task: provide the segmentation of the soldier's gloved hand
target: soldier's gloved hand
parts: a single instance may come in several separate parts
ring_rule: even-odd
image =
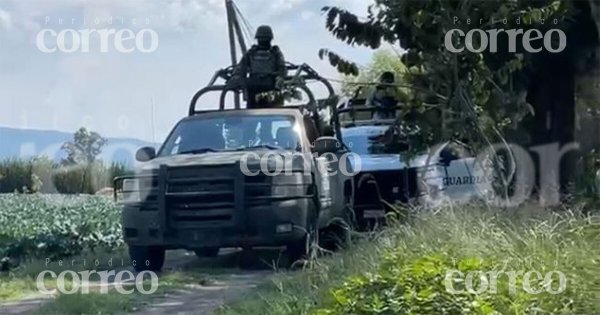
[[[285,87],[285,82],[283,78],[279,76],[278,76],[275,81],[275,88],[278,90],[283,90]]]
[[[230,80],[227,81],[226,86],[229,89],[237,89],[241,87],[241,78],[233,76]]]
[[[383,106],[382,102],[378,100],[374,100],[372,103],[372,106],[375,107],[379,108],[383,107]]]

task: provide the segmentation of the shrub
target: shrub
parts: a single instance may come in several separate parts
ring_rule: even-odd
[[[317,314],[321,315],[356,314],[577,314],[600,314],[600,296],[598,279],[600,252],[597,242],[600,237],[600,217],[580,214],[575,211],[558,214],[531,207],[522,207],[516,210],[492,209],[482,206],[463,206],[440,209],[436,212],[423,211],[410,214],[407,224],[394,224],[370,238],[359,242],[354,248],[331,257],[317,260],[315,269],[305,270],[292,276],[280,275],[261,287],[260,291],[235,304],[224,307],[223,314]],[[465,273],[469,271],[514,271],[518,272],[539,271],[542,275],[555,270],[565,274],[567,282],[564,292],[555,295],[545,292],[530,294],[522,289],[523,275],[516,276],[516,292],[509,291],[508,276],[498,276],[497,294],[490,290],[479,293],[462,292],[456,293],[446,289],[445,280],[447,271],[457,270]],[[543,280],[532,278],[532,288],[542,288]],[[464,282],[457,278],[453,287],[460,292]],[[474,288],[480,288],[476,280]],[[558,288],[555,280],[553,289]]]
[[[331,290],[318,314],[561,314],[591,314],[600,311],[600,303],[593,289],[596,284],[592,278],[600,251],[595,244],[600,234],[600,220],[596,217],[577,216],[572,214],[546,215],[542,218],[528,217],[521,215],[512,218],[507,212],[488,213],[481,210],[472,208],[455,212],[448,209],[437,215],[426,214],[418,217],[411,228],[403,228],[393,233],[398,245],[385,253],[377,270],[349,277],[344,284]],[[513,271],[518,272],[539,271],[542,275],[555,270],[565,274],[567,281],[564,292],[553,294],[543,290],[538,294],[527,293],[523,288],[524,279],[522,274],[516,277],[516,291],[510,292],[508,275],[497,278],[497,293],[490,290],[479,293],[463,290],[461,294],[448,291],[445,286],[445,276],[449,270],[468,271],[496,272]],[[532,288],[544,288],[548,283],[535,278]],[[464,289],[464,279],[455,283],[455,287]],[[558,284],[555,280],[552,289],[557,289]]]
[[[56,164],[45,158],[34,158],[27,160],[21,160],[13,159],[0,162],[0,193],[37,193],[35,192],[48,193],[79,194],[93,194],[100,189],[106,187],[112,187],[114,177],[125,175],[131,172],[126,165],[119,163],[114,163],[108,166],[98,162],[90,165],[84,165],[64,166]]]
[[[22,161],[14,159],[10,159],[2,162],[0,162],[0,174],[2,174],[2,178],[0,180],[0,192],[2,193],[23,192],[24,188],[30,188],[31,186],[32,165],[33,161]]]
[[[78,197],[74,196],[6,194],[0,196],[0,262],[0,269],[16,264],[20,260],[26,258],[59,258],[77,254],[87,249],[120,247],[122,243],[120,217],[120,208],[108,198],[92,196]]]

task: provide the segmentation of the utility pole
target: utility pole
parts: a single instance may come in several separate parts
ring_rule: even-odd
[[[237,43],[240,47],[241,53],[244,54],[247,52],[247,47],[243,37],[242,31],[235,11],[234,6],[233,0],[225,0],[225,4],[226,8],[228,29],[229,40],[231,61],[232,66],[236,67],[238,60],[237,55],[237,51],[236,38],[237,36]],[[237,90],[235,93],[235,108],[238,109],[240,108],[240,94]]]
[[[153,98],[151,98],[151,117],[152,135],[152,146],[155,147],[157,142],[156,141],[156,131],[155,118],[155,106]]]
[[[227,15],[227,19],[229,38],[230,51],[231,61],[232,66],[236,67],[237,63],[237,55],[235,39],[234,28],[235,12],[234,12],[232,0],[226,0],[225,2]],[[234,101],[236,110],[240,108],[240,96],[239,92],[235,91],[235,97]]]

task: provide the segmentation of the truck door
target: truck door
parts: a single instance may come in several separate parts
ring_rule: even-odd
[[[478,197],[478,186],[483,178],[475,174],[475,163],[476,159],[468,148],[456,143],[449,143],[440,151],[440,161],[445,165],[446,173],[443,182],[445,189],[445,194],[451,201],[460,203],[470,201]]]
[[[353,164],[351,161],[347,150],[344,149],[337,152],[335,156],[336,160],[333,167],[336,175],[332,177],[332,181],[335,181],[335,200],[334,204],[336,208],[336,216],[343,216],[348,203],[353,203],[353,198],[352,191],[347,191],[353,189]]]
[[[320,209],[319,218],[319,228],[326,226],[328,223],[328,219],[331,215],[334,202],[335,181],[332,181],[332,176],[329,176],[329,172],[332,167],[329,156],[332,154],[327,154],[322,156],[313,158],[316,168],[314,172],[315,176],[315,183],[317,187],[319,196],[318,195]]]

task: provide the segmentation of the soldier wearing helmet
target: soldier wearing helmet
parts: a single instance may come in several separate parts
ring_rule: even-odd
[[[399,102],[399,92],[396,86],[394,85],[395,81],[395,76],[393,72],[387,71],[380,76],[379,83],[371,93],[366,102],[366,106],[372,106],[379,109],[373,115],[373,119],[386,119],[395,118],[395,111],[393,108],[397,106]]]
[[[255,37],[257,42],[244,56],[234,71],[232,79],[228,84],[231,88],[239,88],[241,84],[246,88],[247,96],[247,108],[255,108],[267,106],[267,105],[258,103],[257,96],[262,93],[270,92],[280,88],[287,73],[286,69],[284,56],[278,46],[272,45],[273,36],[273,32],[270,26],[263,25],[258,28]]]

